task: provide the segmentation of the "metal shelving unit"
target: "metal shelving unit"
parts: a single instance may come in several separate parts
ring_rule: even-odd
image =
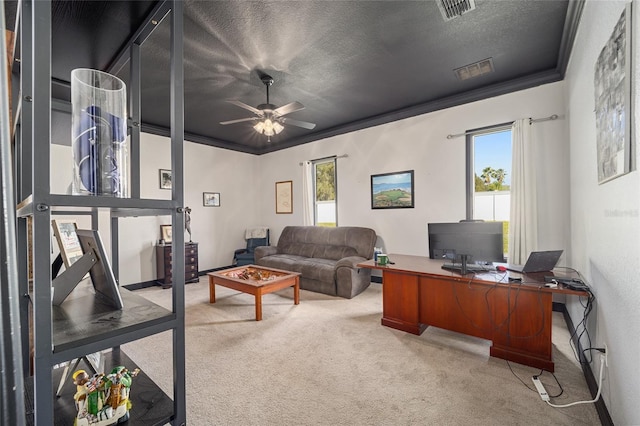
[[[184,233],[174,232],[175,278],[172,290],[172,309],[165,309],[121,287],[124,309],[115,311],[91,294],[70,299],[59,306],[52,306],[50,250],[51,244],[51,220],[53,215],[91,215],[92,228],[98,229],[98,211],[109,211],[114,275],[118,278],[118,218],[134,216],[170,215],[173,229],[184,229],[183,162],[183,6],[180,0],[159,2],[142,27],[135,33],[114,63],[116,67],[130,63],[129,105],[131,176],[131,198],[60,195],[50,193],[51,109],[61,103],[51,99],[51,1],[23,0],[19,5],[18,22],[21,55],[20,72],[20,103],[16,120],[15,158],[16,182],[17,218],[18,280],[22,297],[21,315],[24,374],[28,376],[30,359],[28,330],[31,318],[33,334],[33,380],[26,379],[25,388],[28,422],[38,425],[73,424],[73,399],[68,394],[55,399],[56,380],[60,374],[55,365],[99,351],[106,351],[107,357],[115,362],[126,362],[129,369],[136,367],[120,349],[121,345],[163,332],[171,332],[173,337],[173,395],[170,399],[144,374],[136,380],[131,394],[133,402],[132,417],[136,424],[166,424],[182,425],[186,423],[185,382],[184,290],[184,251],[175,248],[184,246]],[[172,200],[140,199],[140,49],[156,24],[166,18],[171,21],[171,165],[173,173]],[[144,388],[143,395],[154,395],[151,401],[141,401],[145,409],[145,415],[136,414],[136,387]],[[33,260],[33,287],[29,287],[27,252],[31,244]],[[32,221],[32,238],[27,233],[27,219]],[[72,395],[76,388],[71,384],[65,388]]]

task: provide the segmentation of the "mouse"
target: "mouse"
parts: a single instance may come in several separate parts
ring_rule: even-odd
[[[507,268],[506,267],[502,265],[498,265],[497,267],[496,265],[496,270],[502,272],[506,272],[507,270]]]

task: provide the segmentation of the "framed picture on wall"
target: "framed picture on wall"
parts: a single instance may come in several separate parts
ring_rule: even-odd
[[[161,239],[162,240],[166,243],[171,243],[172,241],[172,225],[160,225]]]
[[[210,192],[203,192],[203,206],[212,207],[220,207],[220,193]]]
[[[275,192],[276,214],[293,214],[292,197],[292,181],[282,181],[280,182],[276,182]]]
[[[371,175],[371,209],[377,209],[404,208],[414,208],[414,170],[408,170],[399,172],[387,173],[375,175]]]
[[[160,169],[159,172],[160,185],[160,189],[172,189],[172,171],[170,170]]]

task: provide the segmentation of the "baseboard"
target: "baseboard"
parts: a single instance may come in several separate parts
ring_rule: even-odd
[[[146,288],[154,286],[156,286],[159,284],[155,281],[145,281],[145,282],[123,285],[122,287],[128,290],[132,291]]]
[[[229,266],[224,266],[206,270],[200,271],[198,272],[199,276],[202,276],[208,274],[206,273],[214,272],[222,270],[229,269],[235,267],[234,265],[227,265]]]
[[[159,285],[157,281],[151,280],[153,281],[148,281],[130,284],[125,285],[121,286],[132,291],[146,288]],[[205,270],[198,272],[199,277],[208,274],[206,273],[227,269],[234,267],[233,265],[228,265],[230,266],[226,266]]]
[[[571,336],[574,345],[581,357],[581,366],[592,397],[596,396],[598,389],[598,383],[591,369],[590,364],[584,361],[583,349],[578,338],[573,322],[566,308],[566,305],[562,303],[557,303],[553,302],[553,310],[562,313]],[[594,404],[600,420],[603,426],[615,426],[611,418],[605,403],[601,396]]]

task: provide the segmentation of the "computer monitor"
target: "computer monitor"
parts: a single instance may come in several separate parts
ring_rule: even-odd
[[[453,223],[428,223],[429,257],[433,259],[440,258],[447,258],[458,263],[464,254],[466,261],[479,263],[504,262],[503,239],[503,222],[464,221]]]

